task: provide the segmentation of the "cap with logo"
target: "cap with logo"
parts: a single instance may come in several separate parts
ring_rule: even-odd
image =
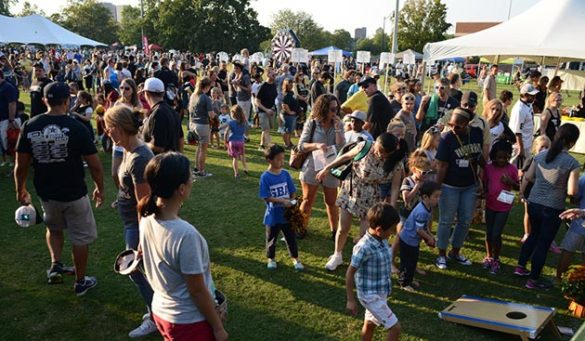
[[[476,106],[478,101],[478,98],[476,93],[472,91],[467,91],[463,93],[461,102],[461,106],[466,106],[464,105],[471,106]]]
[[[44,97],[45,97],[49,99],[64,99],[69,98],[70,94],[70,89],[68,85],[67,84],[63,82],[59,82],[55,81],[48,84],[44,89]]]

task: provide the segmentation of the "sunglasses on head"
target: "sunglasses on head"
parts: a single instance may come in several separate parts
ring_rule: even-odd
[[[424,176],[432,173],[434,171],[430,170],[423,170],[425,171],[421,171],[421,174]]]
[[[440,131],[439,127],[436,126],[432,126],[426,131],[432,134],[435,134],[440,132]]]

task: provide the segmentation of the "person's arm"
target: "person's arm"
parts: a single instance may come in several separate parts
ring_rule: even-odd
[[[440,185],[442,185],[448,169],[449,165],[449,163],[447,162],[437,160],[437,183]]]
[[[519,152],[518,156],[524,156],[524,149],[522,137],[522,134],[518,133],[516,135],[515,133],[516,141],[517,145],[518,143]]]
[[[224,134],[224,144],[227,146],[229,143],[229,135],[231,130],[229,124],[226,124],[226,126]]]
[[[415,117],[417,122],[419,123],[423,121],[426,115],[426,111],[428,110],[428,104],[430,100],[430,96],[426,95],[425,94],[422,99]]]
[[[320,181],[323,181],[332,168],[334,168],[352,159],[360,152],[364,145],[363,144],[359,144],[344,154],[337,157],[337,158],[316,174],[315,178]]]
[[[415,181],[415,185],[412,189],[408,190],[402,190],[402,194],[403,200],[406,203],[410,203],[417,195],[419,190],[422,183],[421,181]]]
[[[541,121],[539,129],[540,131],[540,135],[546,136],[546,129],[549,121],[551,117],[550,110],[544,110],[541,114]]]
[[[579,193],[578,194],[579,186],[579,168],[576,168],[571,171],[569,176],[567,188],[567,194],[572,197],[576,197]]]
[[[16,155],[16,160],[14,173],[14,177],[16,193],[16,199],[22,204],[31,204],[31,197],[29,193],[26,188],[26,181],[28,173],[29,168],[32,162],[32,154],[27,153],[17,152]]]
[[[357,315],[358,308],[353,291],[355,287],[355,281],[354,277],[357,269],[350,265],[347,270],[345,279],[346,285],[345,284],[346,290],[346,300],[347,298],[346,310],[353,316]]]
[[[18,126],[15,121],[16,116],[17,112],[17,102],[15,101],[11,101],[13,102],[9,102],[8,107],[9,124],[16,128],[18,127]]]
[[[435,246],[435,239],[433,235],[429,233],[429,231],[425,228],[421,229],[419,229],[417,230],[417,234],[423,239],[428,246],[433,247]]]
[[[93,199],[96,203],[96,207],[101,206],[104,196],[104,185],[103,170],[102,165],[96,153],[94,154],[84,155],[84,159],[88,165],[91,175],[92,179],[94,180],[95,188],[93,192]]]
[[[203,315],[205,319],[211,326],[216,340],[227,340],[228,335],[224,328],[221,320],[215,308],[214,300],[211,296],[204,280],[203,274],[193,274],[195,275],[182,274],[191,297],[198,309]]]
[[[400,191],[400,187],[402,179],[402,173],[401,169],[394,169],[392,180],[391,191],[390,199],[389,203],[395,208],[398,208],[397,203]]]

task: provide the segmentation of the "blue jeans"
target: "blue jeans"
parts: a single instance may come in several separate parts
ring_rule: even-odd
[[[466,187],[455,187],[443,184],[441,196],[439,202],[439,208],[440,212],[438,229],[437,234],[437,245],[440,250],[446,250],[448,246],[450,237],[452,247],[457,249],[461,248],[467,235],[476,205],[476,195],[477,185],[473,185]],[[454,221],[456,213],[458,222],[451,234],[451,227]]]
[[[129,275],[131,280],[135,283],[147,306],[149,313],[151,310],[151,306],[153,295],[153,290],[141,271],[137,271]],[[138,223],[129,223],[124,226],[124,234],[126,246],[126,249],[132,249],[136,250],[138,248],[139,240],[139,234]]]
[[[545,264],[549,248],[557,233],[561,224],[561,220],[558,215],[563,211],[556,209],[533,203],[528,203],[528,212],[532,230],[527,239],[521,247],[518,265],[525,267],[529,258],[531,261],[531,267],[530,278],[534,280],[538,280]]]
[[[290,134],[295,131],[296,127],[297,115],[289,115],[285,114],[284,117],[284,128],[286,133]]]

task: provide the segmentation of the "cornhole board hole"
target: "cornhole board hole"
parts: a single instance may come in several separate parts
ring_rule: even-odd
[[[552,336],[546,340],[561,340],[561,337],[554,323],[553,318],[556,312],[554,308],[545,307],[509,302],[466,295],[463,295],[445,309],[438,314],[441,319],[448,321],[470,326],[492,330],[519,336],[524,341],[531,339],[536,339],[541,332],[546,328],[551,329]]]

